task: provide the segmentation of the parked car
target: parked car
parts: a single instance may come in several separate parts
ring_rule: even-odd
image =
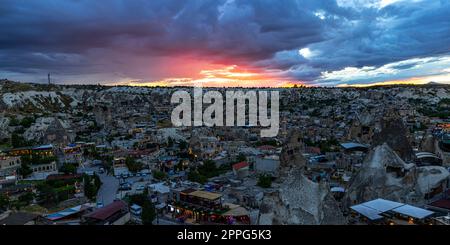
[[[119,189],[120,191],[124,191],[131,190],[132,189],[131,184],[130,186],[127,182],[126,184],[120,186]]]

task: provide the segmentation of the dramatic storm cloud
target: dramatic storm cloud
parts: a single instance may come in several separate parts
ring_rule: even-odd
[[[365,84],[398,81],[425,82],[429,81],[450,82],[450,2],[445,0],[412,1],[400,0],[299,0],[295,1],[263,0],[248,1],[236,0],[151,0],[117,0],[101,1],[79,0],[44,0],[38,1],[16,0],[3,0],[0,6],[0,78],[33,82],[45,82],[47,73],[52,74],[57,83],[102,83],[176,85],[189,85],[199,81],[213,85],[284,86],[295,83],[332,86],[347,84]]]

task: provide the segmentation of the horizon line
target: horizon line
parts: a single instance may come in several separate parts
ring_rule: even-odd
[[[243,89],[260,88],[268,89],[272,88],[277,89],[284,89],[307,88],[363,88],[378,87],[411,86],[441,85],[448,86],[450,83],[446,83],[436,82],[431,81],[426,83],[412,83],[414,82],[406,83],[402,82],[394,83],[388,83],[378,82],[367,84],[347,84],[329,85],[331,86],[323,85],[319,85],[313,84],[309,85],[303,84],[290,84],[286,86],[210,86],[206,85],[200,87],[205,88],[239,88]],[[100,83],[95,84],[93,83],[45,83],[33,82],[15,81],[5,78],[0,80],[0,82],[7,82],[27,84],[40,85],[44,86],[48,85],[65,86],[92,86],[115,87],[132,87],[155,88],[194,88],[199,86],[191,85],[160,85],[162,84],[155,85],[151,85],[147,84],[143,85],[129,84],[122,84]]]

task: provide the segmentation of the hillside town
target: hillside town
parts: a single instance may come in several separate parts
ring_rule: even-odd
[[[151,87],[37,84],[0,80],[0,225],[218,225],[330,225],[450,225],[450,86],[441,84],[378,86],[364,88],[328,87],[259,88],[261,90],[277,90],[280,94],[280,128],[277,137],[261,138],[259,127],[208,127],[204,126],[174,127],[170,119],[174,104],[170,103],[171,93],[180,90],[191,91],[189,87]],[[223,92],[234,88],[203,88]]]

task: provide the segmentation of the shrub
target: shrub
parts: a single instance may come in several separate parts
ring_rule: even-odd
[[[272,183],[272,179],[271,176],[267,175],[260,175],[258,179],[257,185],[263,188],[270,188]]]

